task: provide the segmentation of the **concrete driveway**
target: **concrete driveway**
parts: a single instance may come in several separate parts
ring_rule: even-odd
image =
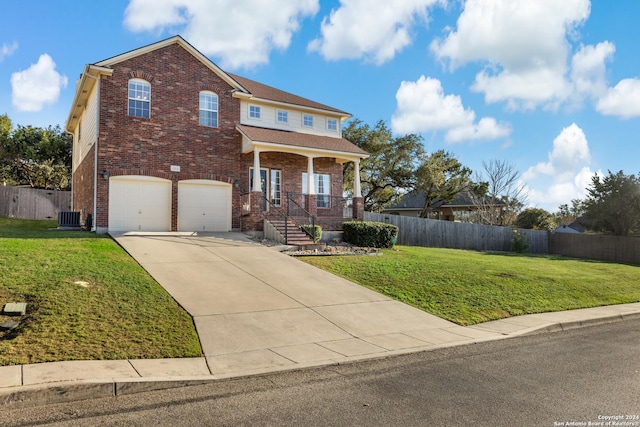
[[[193,317],[209,369],[213,375],[229,375],[317,365],[387,355],[457,343],[499,338],[502,333],[461,327],[406,305],[314,267],[271,248],[257,244],[241,233],[187,234],[183,233],[159,234],[113,234],[114,239],[152,275]]]

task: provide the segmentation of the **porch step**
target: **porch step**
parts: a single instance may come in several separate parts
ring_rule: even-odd
[[[304,247],[316,245],[315,244],[312,239],[304,232],[291,220],[286,221],[282,220],[268,219],[268,220],[273,226],[284,238],[285,234],[285,223],[286,225],[287,244],[292,245]]]

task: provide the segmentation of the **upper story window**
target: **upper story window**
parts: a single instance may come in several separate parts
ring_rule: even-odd
[[[313,127],[313,116],[309,114],[304,114],[303,117],[303,124],[304,126]]]
[[[277,113],[277,122],[282,123],[288,123],[288,112],[283,110],[278,110]]]
[[[212,92],[208,91],[201,91],[199,95],[199,124],[205,126],[214,127],[218,127],[218,95]]]
[[[150,116],[150,83],[141,79],[130,79],[128,86],[128,115],[136,117],[149,118]]]
[[[328,120],[327,118],[327,129],[331,131],[336,131],[337,129],[337,119],[333,119],[329,118]]]
[[[249,117],[255,119],[260,119],[261,117],[261,108],[260,106],[250,105],[249,108]]]

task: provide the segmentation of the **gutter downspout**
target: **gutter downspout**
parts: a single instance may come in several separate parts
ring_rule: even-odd
[[[73,177],[74,168],[73,151],[73,147],[75,144],[75,134],[67,131],[68,130],[65,130],[65,134],[70,135],[72,138],[72,152],[71,177],[71,208],[73,211],[74,204],[74,200],[73,196],[74,192],[73,193],[74,188]]]
[[[87,72],[86,76],[96,80],[96,136],[94,154],[94,192],[93,196],[94,200],[93,205],[93,214],[92,227],[91,231],[96,233],[97,227],[97,197],[98,175],[98,151],[99,129],[100,105],[100,79],[88,73]]]

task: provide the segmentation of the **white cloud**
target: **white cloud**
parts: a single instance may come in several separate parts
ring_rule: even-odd
[[[569,94],[569,88],[561,73],[551,68],[542,67],[514,73],[506,70],[496,74],[486,69],[476,75],[476,80],[471,87],[473,91],[484,93],[486,103],[493,103],[506,101],[510,109],[532,109],[541,104],[545,104],[551,108],[555,109],[559,103],[568,98]]]
[[[484,68],[476,77],[472,90],[484,93],[487,102],[506,101],[511,108],[532,108],[541,105],[552,109],[572,95],[572,86],[567,78],[571,48],[568,38],[572,37],[578,26],[585,22],[590,13],[590,0],[547,0],[525,1],[499,0],[468,0],[457,22],[457,27],[450,30],[444,39],[433,41],[430,47],[437,58],[448,62],[451,69],[473,62],[480,62]]]
[[[332,10],[330,16],[324,18],[321,27],[322,36],[312,41],[307,48],[312,51],[318,51],[326,60],[353,59],[364,58],[377,64],[381,64],[392,59],[399,52],[412,42],[412,31],[416,22],[428,22],[428,8],[438,4],[445,4],[447,0],[406,0],[399,2],[391,2],[387,0],[340,0],[340,8]]]
[[[622,79],[615,87],[609,89],[597,103],[596,110],[602,114],[607,115],[615,115],[626,119],[640,116],[640,79],[634,78]]]
[[[230,0],[131,0],[125,11],[124,25],[130,30],[136,32],[161,32],[165,30],[184,33],[185,38],[199,50],[205,54],[221,58],[221,67],[233,69],[253,67],[268,62],[271,51],[275,49],[283,50],[289,47],[293,33],[299,30],[301,20],[317,13],[319,9],[319,0],[284,1],[276,0],[245,0],[241,2]]]
[[[591,156],[586,136],[580,127],[574,123],[562,130],[553,142],[553,149],[549,156],[548,161],[539,163],[531,167],[522,175],[522,179],[526,184],[529,190],[529,203],[540,206],[551,211],[555,210],[560,204],[568,203],[573,199],[585,197],[587,188],[595,172],[591,168]]]
[[[576,96],[580,98],[585,96],[590,97],[597,97],[601,96],[607,91],[606,72],[606,62],[611,60],[615,51],[615,46],[611,43],[606,41],[597,44],[596,46],[590,45],[581,47],[574,55],[572,59],[571,70],[571,78]]]
[[[475,112],[463,106],[460,96],[451,94],[445,95],[441,83],[438,79],[422,76],[415,82],[403,81],[396,94],[397,108],[392,118],[392,129],[397,133],[418,133],[428,131],[446,131],[445,140],[452,143],[474,140],[489,140],[508,136],[511,132],[510,126],[497,122],[494,118],[485,117],[476,122]]]
[[[40,111],[46,104],[53,104],[58,100],[61,90],[67,86],[68,81],[67,77],[59,74],[56,70],[56,65],[52,58],[47,54],[42,54],[36,64],[32,64],[28,69],[11,74],[12,96],[12,102],[14,106],[18,111],[34,112]]]
[[[4,59],[4,58],[9,56],[13,54],[17,49],[19,45],[15,42],[14,42],[10,44],[4,43],[0,47],[0,61],[1,63]]]

